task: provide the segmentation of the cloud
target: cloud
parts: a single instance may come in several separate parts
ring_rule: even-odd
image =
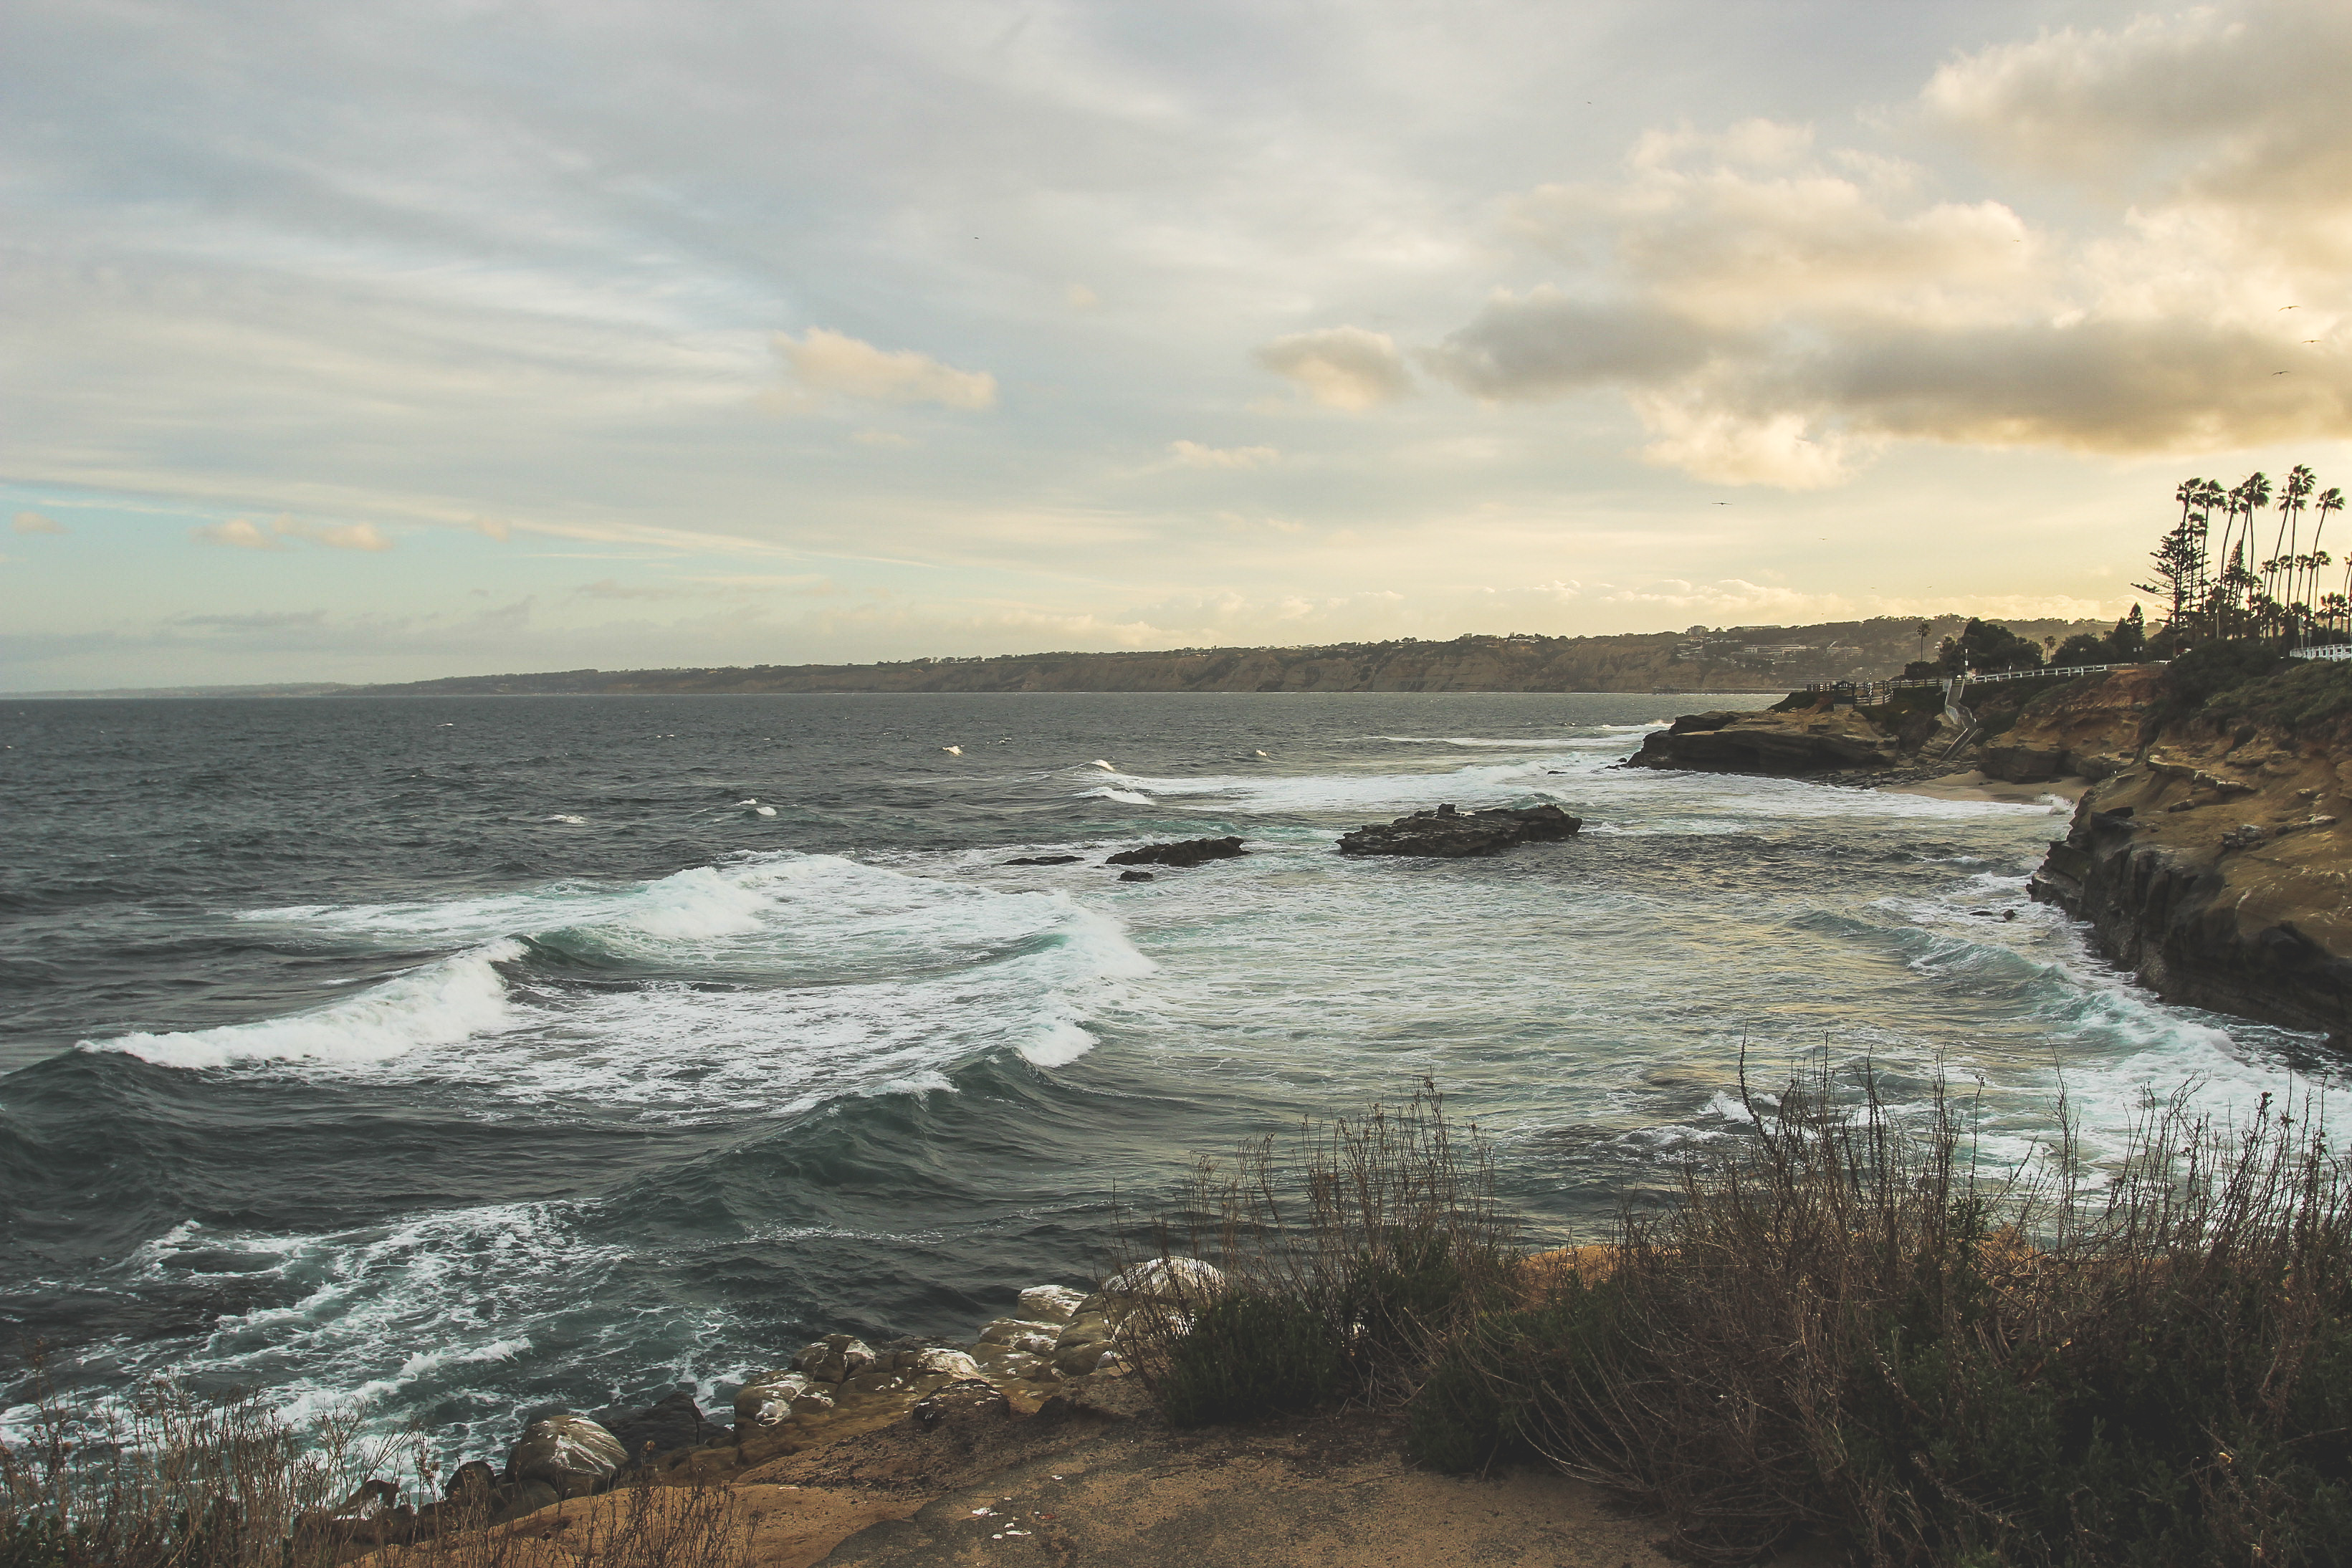
[[[22,510],[15,514],[13,524],[14,531],[19,534],[65,534],[69,531],[56,521],[37,511]]]
[[[1278,337],[1256,351],[1256,361],[1265,368],[1293,381],[1314,401],[1336,408],[1357,412],[1407,395],[1412,385],[1403,357],[1391,336],[1348,325]]]
[[[997,386],[994,377],[987,373],[958,370],[918,351],[885,351],[863,341],[824,329],[811,327],[801,340],[781,332],[772,340],[806,395],[830,394],[851,398],[895,404],[930,402],[952,408],[980,411],[994,406]]]
[[[1083,284],[1073,282],[1068,285],[1066,290],[1066,301],[1071,309],[1081,311],[1087,311],[1096,309],[1099,303],[1099,298],[1094,289]]]
[[[191,537],[199,542],[231,548],[257,551],[277,551],[289,548],[282,540],[247,520],[235,519],[222,523],[200,525],[191,530]]]
[[[1555,396],[1601,384],[1656,381],[1696,367],[1711,352],[1707,337],[1694,322],[1653,305],[1633,301],[1591,302],[1569,299],[1552,288],[1539,288],[1524,297],[1499,293],[1474,320],[1422,357],[1433,372],[1475,395],[1494,400]]]
[[[298,539],[336,549],[383,552],[394,546],[373,523],[318,524],[279,516],[267,531],[246,518],[193,528],[190,535],[200,542],[233,548],[261,551],[288,549],[287,541]]]
[[[273,524],[274,531],[282,537],[301,539],[336,549],[367,552],[384,552],[394,548],[392,541],[384,537],[373,524],[365,522],[347,524],[313,524],[281,518]]]
[[[1270,465],[1279,460],[1281,455],[1278,449],[1269,446],[1222,448],[1213,447],[1188,440],[1177,440],[1169,445],[1170,461],[1173,466],[1230,469],[1254,469]]]
[[[916,443],[910,437],[898,433],[877,429],[861,429],[853,433],[852,439],[863,445],[898,448],[912,447]]]
[[[2114,32],[2061,32],[1951,60],[1921,90],[1915,117],[2002,160],[2080,183],[2094,202],[2066,214],[2075,228],[2032,223],[2001,202],[1936,200],[1920,168],[1855,149],[1820,149],[1807,128],[1749,121],[1718,134],[1657,132],[1637,140],[1615,181],[1539,187],[1509,204],[1512,229],[1552,256],[1576,280],[1496,296],[1422,359],[1432,374],[1486,401],[1532,401],[1615,388],[1650,433],[1643,458],[1714,482],[1812,489],[1839,483],[1895,440],[2149,457],[2352,437],[2352,144],[2322,83],[2352,69],[2352,15],[2340,6],[2275,3],[2143,20]]]

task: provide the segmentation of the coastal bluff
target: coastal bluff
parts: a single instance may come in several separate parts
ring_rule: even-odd
[[[2352,1047],[2352,664],[2286,659],[2251,679],[2200,669],[2194,655],[2170,667],[2148,665],[1972,690],[1978,733],[1963,736],[1922,688],[1909,707],[1838,708],[1801,694],[1763,712],[1689,714],[1649,736],[1629,766],[1771,774],[1851,784],[1898,785],[1946,774],[1945,781],[2081,789],[2067,837],[2054,843],[2029,885],[2032,896],[2087,922],[2101,951],[2167,1000],[2312,1032]]]
[[[2097,778],[2030,885],[2033,896],[2090,923],[2101,949],[2165,999],[2326,1035],[2339,1047],[2352,1046],[2352,668],[2310,664],[2183,715],[2165,711],[2149,691],[2110,678],[2107,724],[2099,725],[2092,691],[2034,716],[1998,760],[2013,776],[2061,766]]]

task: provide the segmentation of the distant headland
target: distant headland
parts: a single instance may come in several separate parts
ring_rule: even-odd
[[[1129,652],[1063,651],[982,658],[927,658],[898,662],[564,671],[454,677],[390,685],[305,684],[17,693],[18,697],[232,697],[887,692],[1461,691],[1780,692],[1814,681],[1885,679],[1961,629],[1967,617],[1957,615],[1877,618],[1797,626],[1692,626],[1684,631],[1582,637],[1469,634],[1444,642],[1410,638],[1307,647],[1195,647]],[[2049,619],[2010,622],[2019,637],[2054,644],[2074,635],[2105,631],[2107,623]]]

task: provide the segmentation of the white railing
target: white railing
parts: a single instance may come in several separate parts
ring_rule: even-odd
[[[2291,656],[2299,658],[2336,661],[2352,660],[2352,644],[2336,644],[2304,647],[2291,650]]]

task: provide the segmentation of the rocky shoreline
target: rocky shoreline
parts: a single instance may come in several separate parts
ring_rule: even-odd
[[[1152,1258],[1107,1278],[1094,1293],[1047,1284],[1020,1290],[1016,1316],[992,1320],[969,1342],[908,1338],[875,1345],[839,1332],[813,1341],[781,1366],[753,1373],[734,1394],[731,1426],[711,1422],[688,1390],[678,1390],[646,1408],[549,1413],[529,1422],[499,1466],[475,1458],[449,1471],[441,1500],[420,1508],[395,1501],[390,1482],[370,1481],[334,1516],[355,1543],[374,1547],[432,1537],[446,1529],[503,1524],[639,1479],[668,1484],[722,1481],[770,1461],[905,1423],[927,1431],[945,1420],[995,1415],[1129,1417],[1148,1407],[1149,1397],[1129,1371],[1141,1338],[1169,1331],[1224,1288],[1221,1272],[1197,1258]]]
[[[2328,1036],[2336,1045],[2352,1047],[2352,718],[2297,723],[2295,712],[2337,712],[2344,695],[2315,691],[2277,710],[2188,710],[2160,667],[2141,665],[2012,697],[1987,736],[1969,745],[1953,721],[1929,710],[1834,708],[1828,698],[1758,712],[1690,714],[1648,737],[1629,766],[1764,773],[1853,787],[1909,788],[1973,767],[1987,779],[2082,795],[2066,837],[2054,843],[2029,885],[2032,896],[2087,922],[2101,951],[2167,1000]],[[2352,680],[2341,667],[2290,672],[2305,688]]]

